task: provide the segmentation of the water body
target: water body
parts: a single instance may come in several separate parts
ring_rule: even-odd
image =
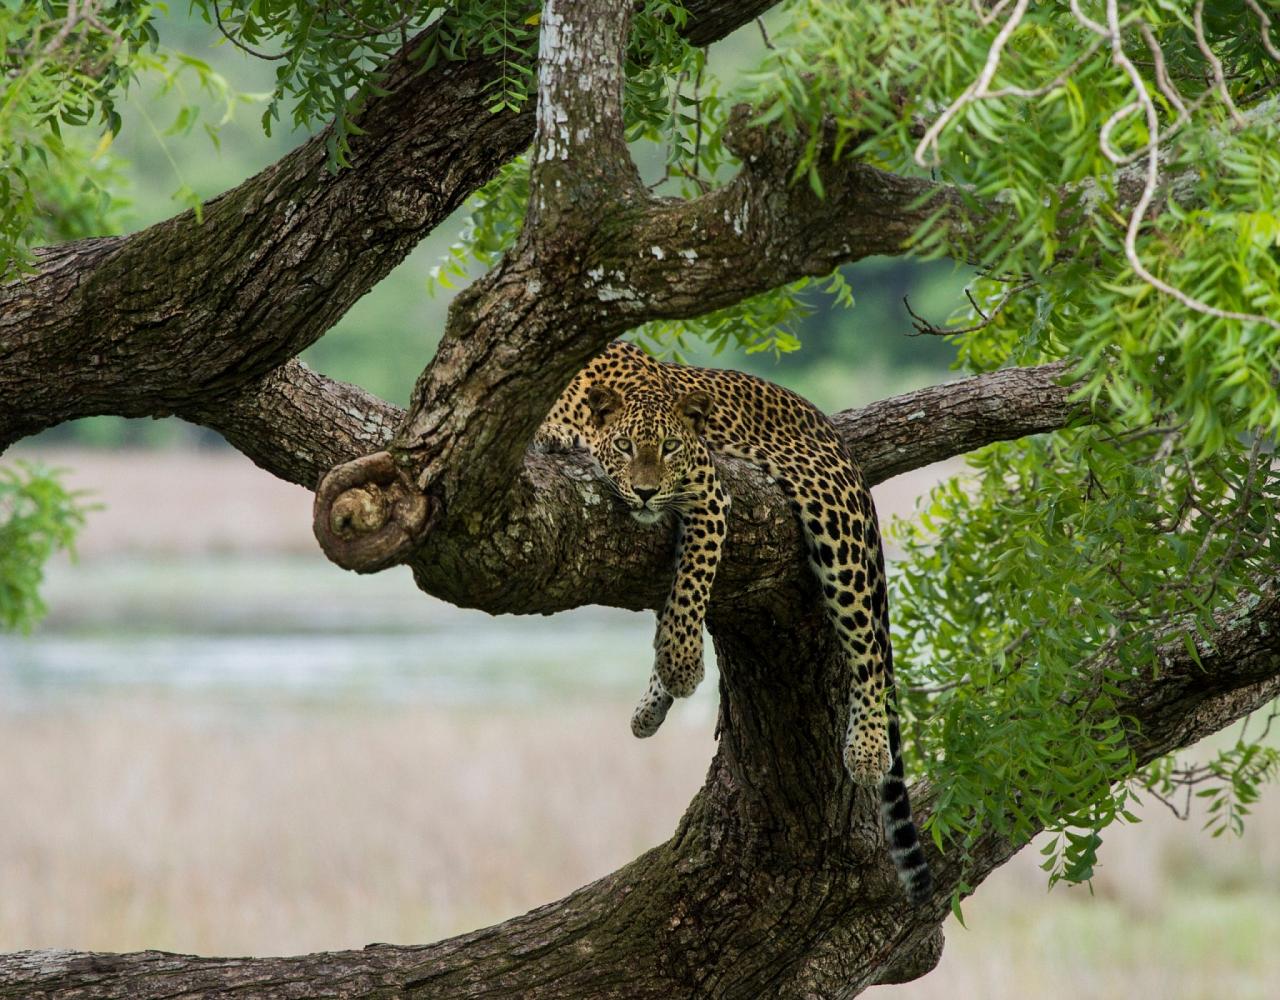
[[[89,694],[144,693],[217,700],[364,704],[513,705],[596,700],[625,703],[641,694],[651,665],[654,616],[593,607],[553,616],[491,616],[438,602],[416,591],[406,569],[364,578],[342,572],[319,558],[232,556],[178,560],[114,557],[53,566],[43,593],[50,614],[30,635],[0,634],[0,711],[30,709]],[[714,713],[716,682],[711,673],[695,697],[699,713]]]

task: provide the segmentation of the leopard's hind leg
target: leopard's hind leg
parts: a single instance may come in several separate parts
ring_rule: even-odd
[[[810,564],[822,590],[824,604],[852,673],[843,758],[848,772],[858,784],[875,785],[889,772],[892,762],[888,701],[892,696],[892,665],[888,626],[886,585],[880,557],[881,544],[872,501],[856,467],[842,450],[824,450],[811,455],[796,456],[780,463],[774,474],[785,490],[804,529]]]
[[[843,757],[846,770],[859,785],[878,785],[882,823],[894,865],[909,900],[919,906],[932,895],[932,879],[913,819],[904,773],[899,724],[895,708],[892,653],[888,628],[888,603],[881,540],[871,497],[852,458],[829,451],[829,441],[816,458],[791,456],[776,464],[758,451],[752,459],[781,484],[804,528],[811,567],[821,587],[826,609],[853,675]]]
[[[810,565],[822,590],[825,608],[849,665],[852,680],[843,757],[848,771],[858,784],[873,785],[889,772],[891,765],[888,700],[892,697],[892,667],[888,628],[887,599],[879,533],[872,499],[858,468],[828,423],[806,402],[769,383],[758,383],[756,402],[762,411],[756,420],[725,428],[714,428],[710,438],[713,447],[754,464],[780,484],[804,530]],[[773,434],[760,433],[753,428],[773,426]],[[792,426],[778,425],[789,416]]]

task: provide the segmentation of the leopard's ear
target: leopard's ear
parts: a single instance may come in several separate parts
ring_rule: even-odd
[[[592,416],[592,421],[597,428],[603,428],[613,421],[617,416],[622,404],[621,394],[611,387],[600,385],[593,385],[587,390],[586,401]]]
[[[704,432],[707,420],[712,410],[712,404],[711,397],[705,391],[695,390],[682,395],[677,401],[677,410],[695,434],[700,435]]]

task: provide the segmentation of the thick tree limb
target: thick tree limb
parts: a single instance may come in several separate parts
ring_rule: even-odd
[[[911,470],[1000,441],[1063,428],[1074,421],[1086,422],[1091,419],[1089,407],[1073,400],[1069,361],[996,372],[902,394],[855,410],[844,410],[831,416],[873,484]]]
[[[41,251],[37,275],[0,289],[0,444],[61,421],[91,414],[158,415],[198,397],[213,399],[283,363],[319,337],[504,161],[529,141],[529,117],[488,113],[482,89],[492,68],[484,60],[448,64],[436,72],[414,77],[403,64],[392,74],[392,96],[372,101],[358,123],[368,132],[352,143],[352,168],[332,175],[327,168],[323,133],[271,167],[206,205],[202,224],[189,212],[128,237],[74,243]]]
[[[1060,429],[1072,421],[1089,419],[1087,406],[1071,402],[1070,362],[1004,370],[917,390],[830,415],[872,484],[995,442]],[[254,462],[277,477],[311,488],[332,466],[384,447],[406,412],[355,386],[325,377],[294,360],[216,404],[184,407],[178,415],[218,431]],[[527,476],[534,467],[562,464],[577,469],[583,462],[572,456],[548,457],[529,452],[523,459]]]
[[[351,168],[332,175],[326,164],[327,129],[258,175],[206,204],[203,224],[190,211],[131,236],[84,240],[39,251],[37,275],[0,287],[0,451],[20,438],[61,422],[88,415],[161,416],[198,402],[213,402],[285,362],[318,338],[499,167],[527,147],[535,131],[533,106],[491,114],[485,87],[500,71],[500,57],[476,55],[419,73],[411,55],[424,40],[412,39],[390,64],[384,87],[391,93],[371,99],[355,121],[365,134],[352,137]],[[765,1],[689,0],[685,35],[700,46],[716,41],[773,4]]]
[[[358,387],[323,376],[294,359],[233,393],[212,403],[199,399],[178,409],[178,416],[215,430],[258,465],[279,478],[313,489],[323,474],[331,467],[383,448],[403,418],[405,412]]]
[[[805,277],[826,275],[842,265],[876,255],[901,255],[909,251],[914,235],[931,218],[948,229],[959,246],[965,244],[965,234],[973,228],[972,211],[956,188],[923,178],[900,176],[855,160],[832,161],[828,151],[820,149],[815,169],[823,181],[824,195],[819,197],[808,183],[795,181],[795,172],[804,150],[806,138],[776,127],[763,129],[749,124],[755,109],[738,107],[725,142],[742,160],[742,167],[731,182],[695,200],[656,199],[619,229],[608,259],[597,261],[597,275],[588,274],[600,298],[614,302],[626,328],[649,320],[695,317]]]
[[[623,122],[624,66],[630,26],[630,4],[625,0],[590,4],[550,3],[543,12],[541,21],[536,122],[528,208],[524,228],[527,250],[553,256],[563,249],[563,233],[586,234],[597,228],[642,192],[639,174],[628,151]]]
[[[436,597],[495,613],[549,613],[590,603],[637,609],[657,607],[666,594],[671,538],[665,527],[643,527],[613,505],[585,456],[530,453],[523,454],[514,487],[482,517],[447,519],[433,526],[429,537],[409,561],[419,586]],[[1065,363],[988,374],[912,392],[832,416],[871,483],[999,441],[1047,431],[1090,419],[1087,408],[1072,403]],[[330,380],[294,362],[214,407],[182,409],[183,417],[219,431],[257,464],[280,477],[312,488],[329,468],[384,448],[404,412],[352,386]],[[747,464],[725,459],[720,469],[733,496],[729,544],[717,575],[715,601],[728,603],[766,592],[780,581],[802,580],[799,534],[779,491]]]

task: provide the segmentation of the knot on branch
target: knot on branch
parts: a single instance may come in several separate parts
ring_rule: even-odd
[[[780,136],[781,130],[766,128],[757,122],[760,109],[745,103],[739,103],[732,108],[723,135],[723,145],[745,163],[757,162],[762,158],[772,158],[779,148],[789,145]]]
[[[741,103],[732,107],[724,132],[723,144],[748,166],[772,168],[783,182],[789,180],[796,165],[806,153],[812,132],[808,126],[799,124],[789,125],[782,121],[761,121],[768,108]],[[837,124],[829,115],[820,123],[816,156],[830,161],[839,147],[855,147],[857,141],[840,143]]]
[[[875,980],[874,985],[890,985],[907,983],[920,978],[932,971],[938,965],[943,952],[945,941],[943,928],[937,927],[929,931],[922,941],[916,946],[900,951]]]
[[[322,549],[330,560],[344,568],[363,573],[380,571],[407,558],[429,529],[435,504],[402,473],[389,452],[381,451],[336,467],[326,474],[317,490],[313,512],[313,530]]]

